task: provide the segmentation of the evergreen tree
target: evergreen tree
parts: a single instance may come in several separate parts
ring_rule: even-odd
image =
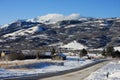
[[[108,46],[106,49],[106,55],[109,56],[114,56],[114,50],[113,46]]]
[[[118,50],[114,52],[114,56],[112,57],[115,57],[120,58],[120,52]]]
[[[106,52],[105,49],[103,49],[102,54],[104,56],[106,56]]]
[[[82,49],[79,56],[82,57],[87,55],[87,50],[86,49]]]
[[[55,53],[56,53],[55,48],[53,48],[51,52],[52,57]]]

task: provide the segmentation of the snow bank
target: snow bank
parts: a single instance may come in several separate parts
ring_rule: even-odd
[[[84,80],[120,80],[120,65],[119,61],[115,61],[111,62],[106,65],[100,69],[94,72],[87,78]]]

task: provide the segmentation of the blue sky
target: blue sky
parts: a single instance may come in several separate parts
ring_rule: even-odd
[[[81,16],[90,17],[120,17],[120,0],[0,0],[0,25],[4,24],[9,23],[18,19],[24,19],[35,18],[35,17],[51,13],[57,13],[67,15],[69,15],[73,13],[77,13],[81,15]]]

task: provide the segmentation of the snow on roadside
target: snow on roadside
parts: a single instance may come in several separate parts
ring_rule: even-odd
[[[1,67],[0,72],[0,80],[6,78],[10,78],[14,77],[23,76],[30,75],[28,74],[30,73],[26,74],[26,71],[14,71],[3,69]]]
[[[84,80],[120,80],[120,61],[116,61],[118,60],[111,62],[106,65],[98,70],[94,72],[88,77]]]
[[[67,60],[63,61],[64,63],[63,67],[62,65],[58,65],[54,64],[54,65],[49,63],[43,62],[41,65],[41,62],[34,65],[33,67],[33,64],[31,68],[31,66],[27,66],[30,68],[24,67],[22,68],[24,69],[18,69],[20,68],[16,69],[8,69],[10,70],[6,69],[2,69],[1,67],[0,72],[0,79],[7,78],[11,78],[21,76],[32,75],[40,73],[45,73],[54,72],[67,70],[80,67],[81,66],[92,63],[92,62],[96,62],[94,60],[90,60],[80,59],[80,58],[76,56],[72,57],[73,56],[69,56],[68,55]],[[62,61],[57,61],[60,62]],[[79,62],[78,60],[79,58]]]

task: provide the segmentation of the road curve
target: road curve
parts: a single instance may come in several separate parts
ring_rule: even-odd
[[[103,66],[109,62],[107,61],[100,63],[90,67],[86,68],[85,69],[74,72],[63,75],[55,76],[47,78],[41,79],[38,80],[83,80],[90,75],[90,74]]]

